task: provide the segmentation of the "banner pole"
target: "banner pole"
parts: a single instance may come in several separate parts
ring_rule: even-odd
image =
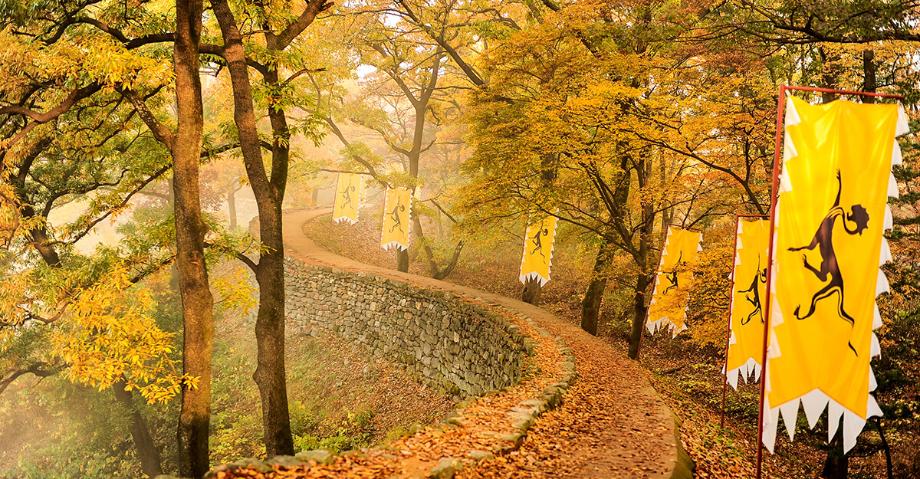
[[[762,479],[763,446],[762,442],[764,426],[765,387],[767,376],[767,364],[772,298],[772,284],[773,262],[776,213],[781,156],[780,152],[783,145],[783,127],[787,86],[782,84],[779,88],[774,149],[774,160],[772,172],[769,241],[767,274],[765,296],[766,303],[765,310],[762,362],[761,366],[760,391],[758,422],[757,453],[756,458],[756,479]]]
[[[725,358],[723,362],[723,376],[721,408],[720,427],[724,429],[725,425],[725,413],[727,389],[727,361],[728,345],[730,338],[730,331],[728,332],[729,337],[726,340],[726,345],[724,350],[725,354]],[[728,320],[730,329],[731,311],[729,311]]]
[[[729,295],[730,299],[728,313],[727,329],[724,352],[723,372],[723,376],[720,427],[725,428],[725,411],[727,388],[727,358],[731,333],[731,321],[732,307],[735,283],[735,265],[738,253],[737,248],[738,231],[742,215],[736,215],[736,220],[734,232],[733,249],[732,266],[731,279],[730,283],[731,289]]]
[[[746,218],[768,219],[768,215],[758,214],[736,214],[736,220],[734,234],[732,267],[731,280],[731,287],[727,326],[727,331],[724,352],[723,375],[723,384],[721,410],[720,427],[725,428],[725,410],[727,390],[727,355],[730,344],[731,330],[731,320],[732,306],[735,283],[735,261],[737,257],[738,232],[741,221]]]
[[[862,91],[834,89],[817,87],[797,86],[784,86],[784,89],[788,91],[798,91],[818,93],[831,93],[841,95],[848,95],[903,100],[903,95]]]

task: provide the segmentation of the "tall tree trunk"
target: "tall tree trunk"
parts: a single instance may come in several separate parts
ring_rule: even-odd
[[[204,236],[206,228],[202,218],[200,201],[199,168],[203,123],[203,114],[198,57],[203,8],[202,0],[176,0],[176,37],[174,51],[176,93],[178,110],[178,128],[172,147],[174,166],[173,188],[175,199],[175,218],[177,249],[176,259],[183,313],[183,372],[197,379],[196,387],[182,387],[181,408],[177,436],[180,451],[179,468],[183,476],[202,477],[209,468],[208,435],[209,431],[211,384],[211,361],[213,345],[213,298],[210,291],[204,252]]]
[[[408,250],[401,250],[397,249],[395,254],[397,267],[397,270],[401,272],[408,272],[410,263]]]
[[[163,473],[160,454],[155,444],[144,419],[133,400],[131,393],[125,389],[125,382],[119,381],[112,387],[116,400],[130,413],[131,429],[131,434],[135,447],[136,454],[141,463],[142,471],[151,478]]]
[[[265,448],[269,456],[294,454],[294,440],[291,431],[291,421],[288,406],[285,366],[284,321],[285,316],[284,269],[284,241],[281,234],[281,204],[274,204],[269,212],[259,207],[259,233],[265,250],[261,253],[255,279],[259,284],[259,308],[256,314],[256,369],[253,379],[258,387],[262,405],[262,424]]]
[[[613,251],[606,239],[602,239],[602,243],[599,247],[592,272],[592,276],[582,301],[581,329],[595,336],[598,334],[598,321],[601,305],[607,282],[606,271],[613,255]]]
[[[643,328],[647,319],[648,309],[648,303],[646,296],[655,274],[654,269],[649,267],[649,254],[654,236],[654,230],[656,213],[654,204],[644,200],[642,207],[642,225],[640,229],[639,244],[634,259],[638,269],[637,279],[634,294],[634,313],[628,355],[631,359],[638,360]],[[636,169],[638,185],[640,189],[647,186],[651,171],[651,160],[647,158]]]
[[[643,328],[648,312],[648,308],[646,298],[646,292],[650,284],[649,275],[641,271],[637,276],[634,292],[633,305],[633,316],[630,335],[628,355],[630,359],[638,360]]]
[[[285,354],[285,320],[284,250],[281,229],[282,213],[280,205],[276,204],[270,212],[260,209],[260,236],[265,249],[260,256],[256,276],[259,287],[259,302],[255,330],[257,345],[257,368],[253,376],[261,396],[264,440],[268,455],[292,455],[294,451],[293,439],[290,422],[286,383]]]
[[[286,387],[285,362],[284,246],[282,236],[282,206],[287,178],[289,154],[289,134],[284,111],[271,104],[269,108],[269,117],[273,135],[271,171],[267,173],[263,160],[245,51],[235,18],[226,0],[212,0],[212,6],[224,40],[224,55],[230,75],[234,99],[234,118],[237,128],[247,176],[255,197],[259,215],[260,239],[264,247],[257,264],[252,264],[260,290],[256,323],[257,367],[253,377],[259,389],[262,410],[264,442],[268,456],[293,454],[293,438],[291,432]],[[271,67],[263,73],[266,83],[277,86],[279,82],[277,71]],[[277,52],[276,38],[266,27],[266,47]]]
[[[463,240],[458,243],[444,268],[439,267],[433,251],[424,234],[419,216],[413,209],[413,226],[415,229],[416,235],[428,262],[431,276],[435,279],[444,279],[454,270],[458,261],[464,245]]]
[[[229,221],[229,226],[232,231],[236,231],[238,224],[237,212],[236,197],[237,189],[231,188],[227,194],[228,213]]]
[[[256,198],[272,211],[260,211],[260,233],[265,250],[260,256],[257,275],[260,291],[260,297],[256,325],[257,351],[257,368],[254,377],[261,395],[264,436],[267,451],[274,455],[294,455],[293,437],[291,428],[286,383],[285,352],[285,287],[283,221],[282,209],[288,175],[290,134],[284,110],[270,106],[268,112],[273,135],[270,185],[272,194],[261,194]],[[265,81],[274,88],[281,89],[278,70],[271,68],[264,75]],[[277,51],[273,35],[266,34],[269,49]]]
[[[259,211],[261,241],[263,246],[256,273],[256,278],[259,285],[259,302],[255,329],[257,349],[257,368],[253,377],[259,389],[262,408],[264,442],[268,455],[294,455],[294,447],[290,421],[286,382],[285,353],[285,291],[283,225],[282,205],[283,191],[276,187],[275,194],[266,194],[261,191],[256,195]],[[276,144],[273,153],[273,168],[272,177],[276,176],[278,165],[288,163],[286,146],[279,149]],[[277,131],[276,118],[272,117],[273,130]],[[286,157],[281,160],[277,159],[280,154]],[[287,131],[285,120],[283,130]]]
[[[841,418],[837,434],[833,438],[828,445],[828,449],[826,459],[823,466],[821,477],[828,479],[847,479],[848,475],[848,460],[847,456],[843,451],[842,440],[843,426]]]
[[[822,64],[822,80],[824,84],[824,87],[831,89],[837,88],[837,79],[839,75],[839,67],[833,64],[833,62],[839,60],[839,55],[835,54],[828,54],[823,47],[819,47],[818,51]],[[822,102],[827,103],[832,101],[836,98],[836,94],[829,92],[822,92]]]
[[[415,115],[413,128],[412,145],[408,151],[400,150],[398,151],[407,157],[408,163],[408,173],[414,181],[412,188],[412,201],[416,201],[415,194],[418,183],[420,159],[423,150],[426,116],[431,97],[436,88],[440,72],[440,66],[444,51],[438,48],[434,57],[433,64],[429,71],[429,77],[417,94],[413,94],[410,88],[400,76],[398,72],[392,72],[391,78],[398,84],[405,93],[406,98],[413,106]],[[398,271],[408,272],[410,260],[409,251],[397,250],[395,256]],[[387,55],[382,49],[377,51],[383,55]]]
[[[524,302],[535,305],[539,304],[542,288],[539,279],[528,279],[522,288],[521,299]]]
[[[877,89],[877,67],[875,61],[875,57],[874,50],[868,49],[863,51],[863,67],[864,75],[863,90],[869,92],[875,92]],[[869,96],[861,98],[864,103],[875,103],[875,97]]]

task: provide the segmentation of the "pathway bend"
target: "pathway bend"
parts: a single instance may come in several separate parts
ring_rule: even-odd
[[[329,267],[348,272],[371,274],[425,289],[442,291],[479,303],[491,304],[528,317],[540,327],[561,339],[574,352],[578,378],[566,394],[560,407],[540,415],[518,450],[476,464],[459,472],[457,477],[466,478],[667,478],[687,475],[679,458],[674,418],[662,399],[651,386],[645,370],[637,363],[626,358],[603,341],[584,332],[579,327],[535,306],[507,297],[484,292],[456,284],[370,265],[332,253],[317,246],[304,232],[311,220],[331,213],[330,209],[286,211],[284,219],[284,239],[287,257],[309,264]],[[404,465],[397,465],[398,477],[411,476]]]

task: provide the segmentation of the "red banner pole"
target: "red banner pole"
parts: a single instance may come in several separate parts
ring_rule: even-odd
[[[861,91],[847,90],[833,89],[817,87],[795,86],[783,86],[784,90],[795,91],[815,92],[824,93],[831,93],[841,95],[848,95],[863,96],[903,100],[903,95]]]
[[[783,141],[783,126],[787,85],[781,85],[779,90],[776,121],[776,128],[774,148],[774,160],[772,172],[769,241],[767,273],[767,284],[765,295],[763,348],[761,368],[759,409],[756,466],[756,479],[762,479],[763,448],[762,441],[764,425],[764,415],[765,389],[767,369],[768,344],[772,298],[772,284],[775,225],[779,176],[780,170],[781,152]]]
[[[758,423],[756,478],[762,479],[762,445],[764,410],[765,388],[767,369],[767,353],[770,319],[770,313],[772,302],[772,275],[777,197],[777,193],[780,168],[780,151],[782,146],[786,91],[796,91],[830,93],[845,95],[863,96],[903,100],[903,95],[860,91],[832,89],[816,87],[794,86],[780,85],[777,109],[774,160],[772,174],[770,220],[770,231],[767,272],[767,285],[765,297],[766,302],[765,311],[765,328],[763,340],[762,370],[760,388],[760,399]]]

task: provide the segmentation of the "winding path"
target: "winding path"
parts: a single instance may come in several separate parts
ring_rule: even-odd
[[[689,477],[680,463],[673,416],[650,385],[646,371],[600,340],[542,309],[510,298],[483,292],[455,284],[369,265],[322,250],[303,233],[310,220],[329,213],[328,209],[288,211],[284,219],[284,238],[287,256],[310,265],[325,266],[348,272],[368,273],[424,289],[444,291],[472,302],[500,308],[513,314],[525,316],[539,328],[561,339],[574,355],[578,378],[565,394],[562,404],[538,417],[517,449],[473,463],[456,474],[460,478],[656,478]],[[423,477],[430,469],[430,462],[419,467],[418,458],[391,453],[382,457],[388,464],[379,466],[379,477]],[[303,474],[283,477],[343,477],[342,471],[327,476],[307,471]],[[442,452],[432,451],[427,457],[437,457]],[[477,402],[490,401],[484,397]]]

